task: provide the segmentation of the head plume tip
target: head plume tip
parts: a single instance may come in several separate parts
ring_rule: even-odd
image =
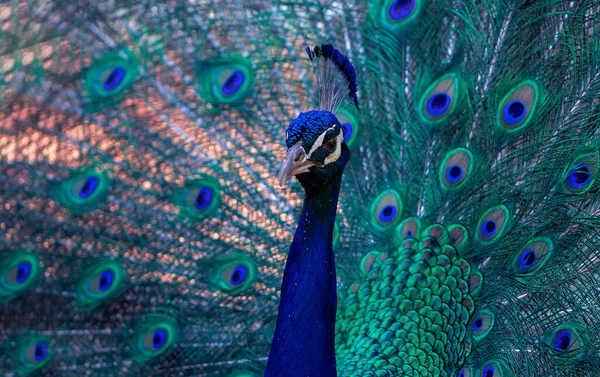
[[[311,51],[310,47],[306,47],[306,51],[311,61],[320,58],[330,61],[333,63],[348,82],[348,95],[358,110],[359,108],[357,94],[357,81],[355,68],[348,58],[330,44],[316,45]]]

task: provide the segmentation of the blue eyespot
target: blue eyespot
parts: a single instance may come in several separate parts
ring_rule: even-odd
[[[573,337],[571,332],[567,330],[563,330],[556,334],[553,344],[554,350],[559,353],[563,353],[569,349],[571,345],[572,337]]]
[[[574,166],[569,175],[567,179],[569,184],[572,188],[577,189],[581,188],[590,182],[592,176],[590,171],[588,167],[583,163],[579,163]]]
[[[344,141],[347,142],[349,141],[352,136],[353,132],[353,127],[351,123],[344,123],[341,125],[344,137]]]
[[[450,183],[455,183],[461,180],[463,176],[463,170],[461,166],[459,165],[452,165],[446,169],[446,180]]]
[[[140,326],[137,329],[132,341],[135,354],[132,356],[140,362],[146,362],[152,359],[155,359],[172,351],[179,335],[180,335],[178,323],[170,316],[161,314],[150,314],[146,315],[140,315],[136,323]]]
[[[535,252],[532,248],[526,248],[526,249],[522,251],[519,257],[518,264],[519,262],[519,268],[524,272],[528,270],[532,267],[537,263],[537,256]]]
[[[382,222],[386,223],[394,220],[396,216],[397,212],[397,207],[394,205],[387,205],[380,211],[379,216],[379,220]]]
[[[451,99],[449,95],[445,93],[441,92],[430,97],[427,103],[427,111],[430,116],[435,117],[439,116],[443,114],[447,111],[451,104]],[[414,6],[414,0],[413,3]]]
[[[413,11],[415,7],[415,0],[397,0],[392,3],[389,9],[389,17],[393,20],[400,20],[405,18],[410,15]]]
[[[482,328],[483,324],[483,318],[479,317],[481,318],[477,318],[473,323],[473,328],[475,332],[479,332]]]
[[[483,370],[482,377],[494,377],[495,369],[495,367],[493,366],[488,366]]]
[[[403,205],[401,197],[395,189],[388,189],[379,194],[371,204],[370,213],[373,224],[378,230],[382,231],[396,225],[403,210]],[[399,229],[398,235],[402,237],[405,230]]]
[[[248,275],[248,268],[243,265],[239,265],[234,268],[234,269],[231,275],[230,282],[232,286],[238,286],[243,283],[246,279]]]
[[[218,258],[215,262],[217,268],[211,276],[211,282],[215,284],[218,288],[232,295],[236,295],[250,288],[256,279],[257,272],[255,263],[252,259],[245,255],[236,253],[222,258]]]
[[[491,243],[497,241],[504,234],[511,224],[509,211],[507,207],[503,205],[497,205],[488,209],[479,220],[476,228],[476,241],[484,243]]]
[[[503,118],[504,122],[508,125],[513,125],[521,121],[525,117],[527,113],[527,109],[525,105],[522,101],[518,100],[513,100],[508,102],[504,108],[503,113]]]
[[[34,359],[36,362],[40,362],[44,360],[46,357],[48,353],[48,346],[46,342],[42,341],[40,341],[35,345],[33,353]]]
[[[91,196],[96,190],[99,184],[99,180],[98,177],[94,176],[89,176],[84,182],[79,191],[78,195],[80,199],[85,199]]]
[[[32,270],[32,266],[30,262],[26,261],[22,262],[17,266],[15,278],[15,283],[19,285],[24,283],[28,280],[31,275]]]
[[[167,331],[163,328],[159,328],[154,331],[152,339],[152,347],[156,350],[158,350],[162,348],[167,343],[168,335]]]
[[[482,224],[481,228],[481,232],[484,237],[491,237],[495,234],[497,230],[497,226],[496,221],[492,220],[485,220]]]
[[[114,68],[105,80],[103,84],[103,89],[106,91],[111,91],[118,87],[124,79],[126,72],[124,68],[118,67]]]
[[[203,210],[207,208],[211,203],[214,196],[214,194],[212,190],[208,187],[202,187],[198,192],[194,204],[194,206],[196,210]]]
[[[110,289],[113,284],[115,276],[114,271],[110,270],[112,269],[107,269],[101,273],[99,278],[98,281],[98,291],[103,292],[108,291],[106,290]]]
[[[37,337],[28,337],[23,339],[18,346],[14,355],[14,360],[17,367],[17,375],[20,376],[35,374],[35,371],[41,369],[50,361],[53,352],[49,338],[35,336]]]
[[[244,73],[240,71],[234,71],[226,80],[223,84],[221,88],[222,93],[227,96],[235,94],[242,86],[244,84],[245,78]]]

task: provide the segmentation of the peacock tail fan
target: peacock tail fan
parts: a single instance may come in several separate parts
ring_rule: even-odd
[[[262,376],[275,324],[282,274],[302,201],[301,185],[279,186],[276,174],[285,155],[285,126],[300,113],[317,107],[320,92],[305,48],[330,43],[350,59],[356,70],[360,111],[347,102],[335,111],[352,155],[343,179],[334,238],[338,283],[336,350],[338,376],[596,376],[600,371],[600,311],[598,305],[600,230],[598,184],[600,109],[600,7],[596,1],[528,0],[445,1],[438,0],[266,2],[195,1],[7,1],[0,1],[0,374],[10,376]]]

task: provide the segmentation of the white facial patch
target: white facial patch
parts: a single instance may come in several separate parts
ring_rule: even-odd
[[[336,147],[335,151],[328,156],[324,161],[325,165],[329,164],[329,163],[337,161],[341,154],[341,147],[343,140],[343,131],[341,132],[336,137]]]
[[[340,130],[340,133],[336,137],[336,150],[327,157],[324,162],[325,165],[335,161],[340,157],[341,153],[341,145],[343,141],[344,136],[343,135],[343,130]],[[313,152],[315,152],[318,148],[322,146],[325,137],[328,131],[333,130],[335,126],[332,126],[323,132],[317,139],[312,146],[308,154],[307,158],[310,158]]]

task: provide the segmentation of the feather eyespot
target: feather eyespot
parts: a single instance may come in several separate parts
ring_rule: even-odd
[[[575,160],[564,180],[564,186],[567,193],[580,194],[586,192],[591,188],[594,181],[598,165],[598,157],[596,153],[590,153],[581,156]]]
[[[230,96],[236,93],[243,85],[245,80],[245,76],[243,72],[237,70],[229,74],[229,72],[225,73],[230,75],[224,82],[221,88],[222,93],[226,96]]]
[[[93,266],[87,269],[84,273],[77,292],[79,304],[87,309],[93,309],[117,297],[123,290],[123,284],[125,279],[125,275],[123,269],[117,262],[110,261],[98,262]]]
[[[32,267],[31,263],[29,261],[25,261],[20,263],[19,263],[15,269],[14,274],[14,279],[15,285],[20,285],[24,283],[29,279],[31,275]],[[10,276],[10,271],[9,274]]]
[[[479,340],[487,336],[492,329],[494,325],[494,317],[493,313],[487,310],[483,310],[473,317],[472,326],[473,335],[476,340]]]
[[[393,221],[397,214],[397,206],[392,204],[384,206],[379,213],[379,221],[383,223]]]
[[[554,350],[558,353],[563,353],[569,349],[573,337],[570,331],[566,330],[565,330],[558,332],[555,337],[553,344]]]
[[[17,375],[26,375],[41,368],[48,363],[52,356],[53,350],[48,339],[44,337],[35,337],[31,338],[26,338],[20,342],[15,355],[15,359],[21,372],[23,372]]]
[[[481,377],[502,377],[503,375],[502,370],[499,363],[495,362],[490,362],[484,366],[481,373]]]
[[[575,166],[574,166],[568,177],[568,183],[571,188],[575,189],[579,189],[586,185],[590,181],[592,177],[589,168],[583,163],[579,163]]]
[[[578,194],[584,193],[592,187],[594,181],[598,165],[598,157],[597,153],[589,153],[580,156],[572,163],[564,179],[564,190],[569,193]]]
[[[457,376],[458,377],[470,377],[472,376],[470,368],[466,367],[465,367],[458,371]]]
[[[34,254],[23,252],[17,252],[16,254],[0,260],[0,302],[8,301],[17,296],[30,287],[39,275],[40,271],[39,262],[37,258]]]
[[[90,211],[98,207],[102,201],[106,198],[110,184],[110,180],[107,173],[103,171],[99,171],[92,167],[76,171],[67,179],[66,178],[57,189],[55,196],[57,200],[75,214],[79,214]]]
[[[137,352],[137,357],[141,362],[145,362],[171,351],[176,341],[179,328],[176,321],[169,316],[161,314],[154,314],[144,321],[138,321],[143,324],[137,330],[133,339]]]
[[[253,260],[244,254],[233,254],[228,256],[217,259],[214,263],[215,267],[211,280],[215,286],[224,292],[230,295],[236,295],[250,288],[256,279],[257,272],[255,264]]]
[[[437,124],[442,122],[448,118],[454,111],[457,107],[461,94],[462,86],[460,81],[455,74],[449,74],[444,76],[429,86],[420,100],[418,109],[421,115],[421,119],[425,122],[431,124]]]
[[[557,356],[562,357],[574,357],[576,358],[582,355],[582,339],[576,325],[563,325],[554,331],[551,342],[552,349]]]
[[[248,268],[244,265],[239,265],[234,268],[234,269],[231,274],[230,279],[230,283],[232,286],[236,286],[236,287],[240,285],[245,281],[249,274],[249,272]]]
[[[83,180],[81,185],[78,189],[78,190],[77,194],[80,199],[86,199],[92,195],[93,195],[96,190],[98,187],[100,181],[99,180],[97,176],[92,176],[88,177]]]
[[[535,111],[537,105],[539,94],[539,90],[537,85],[534,81],[528,80],[519,85],[505,96],[501,102],[501,105],[498,111],[499,123],[501,127],[508,131],[514,131],[524,128],[530,121]]]
[[[441,115],[445,113],[448,109],[452,101],[449,95],[445,93],[436,93],[430,97],[428,101],[426,106],[428,114],[432,117],[436,117]]]
[[[459,181],[463,176],[463,170],[461,166],[457,165],[451,165],[446,171],[446,180],[451,183],[455,183]]]
[[[164,347],[167,343],[169,336],[169,334],[166,329],[162,328],[158,328],[151,334],[147,335],[147,343],[155,350],[159,350]]]
[[[477,232],[476,232],[478,241],[485,243],[492,242],[496,240],[503,234],[507,227],[509,220],[509,213],[507,208],[503,205],[499,205],[488,209],[480,219],[477,226]]]
[[[111,91],[116,89],[122,82],[126,75],[126,70],[122,67],[117,67],[112,69],[104,81],[103,86],[104,91]]]
[[[414,11],[415,7],[415,0],[395,0],[389,7],[388,13],[391,20],[397,21],[404,19],[410,15]]]
[[[485,237],[492,237],[496,234],[497,230],[497,225],[495,220],[493,219],[489,219],[491,220],[485,220],[482,225],[481,228],[482,235]]]
[[[200,178],[187,181],[184,188],[179,191],[179,206],[182,214],[194,218],[215,216],[221,204],[220,186],[216,178],[208,175],[202,175]]]
[[[505,123],[509,125],[514,125],[521,121],[525,116],[527,112],[526,106],[522,101],[518,100],[512,100],[504,107],[503,118]]]
[[[42,340],[32,344],[31,346],[27,348],[26,353],[26,357],[28,362],[34,364],[42,363],[47,358],[49,349],[47,341]]]
[[[93,106],[112,104],[116,100],[120,100],[124,92],[132,87],[135,80],[138,74],[136,57],[134,53],[128,50],[124,50],[119,53],[111,53],[106,55],[87,69],[85,75],[85,89],[91,99],[95,100]]]
[[[400,37],[405,38],[410,36],[409,32],[411,26],[417,19],[423,8],[423,0],[386,0],[380,2],[374,3],[374,5],[369,7],[369,14],[371,18],[378,26],[383,27],[389,30],[397,33]]]
[[[205,209],[209,207],[214,197],[214,193],[210,187],[203,186],[199,188],[194,201],[194,208],[200,211]]]
[[[347,122],[342,124],[341,125],[342,131],[344,135],[344,141],[347,142],[351,139],[353,132],[353,127],[351,123]]]
[[[398,193],[394,190],[386,190],[377,197],[373,202],[371,206],[371,211],[374,225],[375,225],[381,230],[385,229],[394,224],[400,217],[402,210],[402,202]]]
[[[355,117],[353,113],[347,110],[343,110],[338,114],[336,116],[341,125],[341,128],[343,133],[344,141],[348,146],[352,146],[356,139],[359,131],[359,127],[358,122]]]
[[[457,148],[447,153],[441,165],[440,172],[440,181],[443,188],[450,189],[454,189],[462,185],[470,176],[473,169],[473,158],[471,153],[468,149],[462,148]]]
[[[497,376],[497,372],[495,366],[492,365],[485,367],[482,373],[482,377],[495,377]]]
[[[544,237],[536,237],[527,242],[524,246],[521,247],[515,255],[513,264],[513,268],[516,273],[520,275],[526,275],[531,274],[541,267],[547,261],[553,250],[553,245],[551,239]]]
[[[535,252],[532,248],[528,248],[523,251],[519,257],[519,267],[522,271],[526,271],[535,265],[537,261],[537,257]]]
[[[200,95],[208,102],[215,106],[230,105],[241,105],[251,93],[254,83],[254,72],[249,60],[244,57],[237,55],[207,61],[199,61],[196,67],[196,73],[199,86]]]

